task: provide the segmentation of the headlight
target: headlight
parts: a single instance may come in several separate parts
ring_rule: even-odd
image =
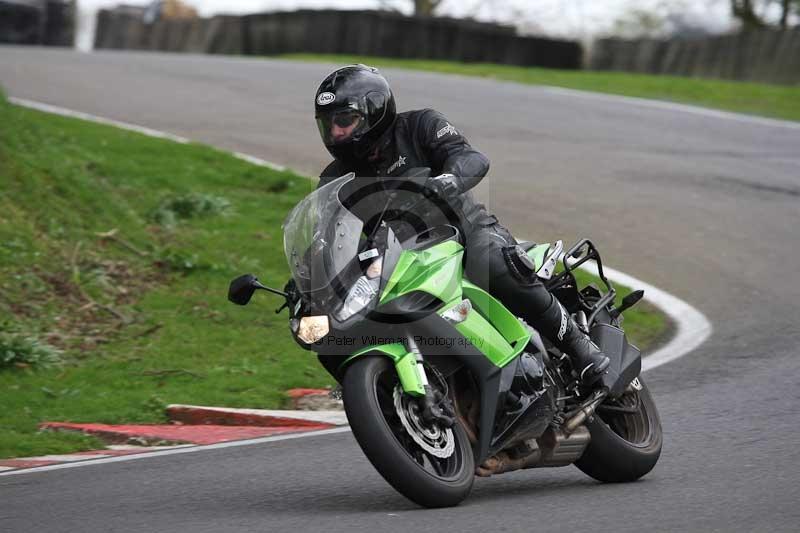
[[[377,257],[369,266],[366,271],[366,275],[359,278],[349,291],[342,306],[335,314],[337,320],[344,321],[365,308],[377,294],[380,286],[380,277],[382,270],[383,257]]]
[[[378,292],[380,284],[380,277],[370,279],[366,276],[361,276],[351,288],[341,308],[335,314],[338,321],[345,321],[363,309],[374,299]]]
[[[307,344],[311,344],[323,338],[329,331],[329,321],[326,315],[320,316],[309,316],[303,317],[300,321],[299,327],[296,334],[300,340]]]

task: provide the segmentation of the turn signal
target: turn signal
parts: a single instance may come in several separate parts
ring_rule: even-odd
[[[466,320],[472,309],[472,305],[469,299],[465,299],[458,304],[447,311],[442,315],[445,320],[452,324],[460,323]]]

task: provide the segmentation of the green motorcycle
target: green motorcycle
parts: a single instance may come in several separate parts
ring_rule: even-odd
[[[620,378],[611,389],[585,390],[566,356],[484,290],[463,277],[463,248],[456,207],[421,194],[429,169],[415,169],[402,179],[368,179],[345,175],[317,189],[295,207],[284,222],[284,246],[293,279],[284,291],[267,288],[249,273],[232,281],[228,299],[244,306],[258,288],[285,296],[291,332],[300,346],[318,353],[319,360],[341,386],[344,408],[354,436],[372,464],[393,487],[414,502],[427,507],[455,506],[469,495],[475,476],[489,476],[526,468],[575,465],[591,477],[604,482],[633,481],[653,469],[662,449],[662,430],[656,406],[640,374],[641,352],[628,341],[621,326],[623,312],[644,294],[638,290],[615,307],[615,290],[603,273],[601,257],[592,243],[584,239],[563,254],[561,245],[520,243],[546,285],[607,355]],[[595,261],[605,289],[578,286],[573,271],[586,261]],[[554,273],[563,255],[563,271]]]

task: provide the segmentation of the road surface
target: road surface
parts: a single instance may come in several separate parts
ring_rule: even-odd
[[[797,530],[800,513],[800,387],[800,319],[800,127],[714,114],[623,99],[464,77],[386,70],[401,109],[436,107],[493,161],[491,173],[478,190],[481,198],[516,235],[543,241],[591,236],[610,265],[659,286],[698,307],[713,323],[714,335],[696,351],[647,375],[661,412],[665,434],[664,452],[656,469],[639,483],[600,486],[574,468],[531,470],[477,481],[472,496],[458,508],[432,511],[418,509],[386,484],[363,457],[349,433],[0,478],[0,529],[7,531],[284,531],[293,528],[316,531],[430,530],[434,531],[609,530]],[[335,66],[244,58],[113,52],[84,54],[63,50],[0,46],[0,82],[8,94],[151,127],[270,160],[311,175],[329,161],[314,125],[312,106],[317,83]]]

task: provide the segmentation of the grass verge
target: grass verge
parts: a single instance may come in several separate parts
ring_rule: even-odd
[[[385,58],[379,57],[339,55],[291,54],[277,57],[288,59],[315,62],[331,62],[341,64],[364,63],[379,67],[419,70],[482,77],[528,84],[555,86],[573,89],[683,103],[730,111],[789,120],[800,121],[800,86],[787,86],[711,79],[650,75],[615,72],[562,70],[479,63],[463,63],[447,61]]]
[[[38,432],[36,425],[44,420],[111,423],[164,423],[164,405],[174,403],[270,408],[281,406],[286,388],[330,385],[331,381],[312,354],[298,348],[287,331],[286,316],[272,313],[280,302],[262,294],[247,308],[234,307],[226,301],[227,281],[243,272],[257,272],[264,282],[279,286],[289,276],[281,249],[281,223],[287,211],[314,187],[312,181],[294,174],[257,167],[207,146],[179,144],[101,125],[9,105],[0,93],[0,317],[0,338],[10,354],[0,368],[0,458],[69,452],[102,447],[100,442],[85,436]],[[665,331],[664,317],[650,310],[629,314],[630,337],[641,344]]]
[[[112,423],[164,421],[164,406],[170,402],[272,408],[282,403],[285,389],[297,386],[322,386],[331,382],[312,354],[299,349],[286,332],[285,316],[274,315],[277,299],[258,297],[245,311],[226,302],[227,281],[245,271],[258,272],[262,280],[280,286],[289,276],[281,251],[281,223],[287,211],[313,187],[312,181],[288,172],[278,172],[246,163],[218,150],[195,144],[181,145],[106,126],[37,112],[8,104],[3,98],[0,102],[0,317],[0,327],[10,336],[12,331],[60,350],[60,364],[43,367],[25,361],[25,344],[18,341],[20,356],[0,370],[0,457],[64,452],[99,447],[92,439],[37,432],[37,423],[47,420]]]

